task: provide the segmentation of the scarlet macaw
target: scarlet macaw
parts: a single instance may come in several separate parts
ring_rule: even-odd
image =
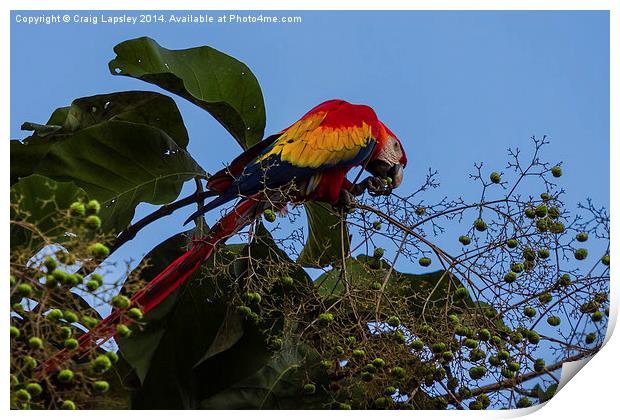
[[[212,253],[216,244],[228,238],[250,223],[267,208],[282,208],[289,199],[295,202],[307,200],[322,201],[336,205],[349,205],[353,197],[367,190],[376,194],[386,194],[401,184],[407,159],[400,141],[377,117],[369,106],[351,104],[342,100],[329,100],[317,106],[288,128],[265,139],[242,153],[227,166],[208,179],[206,197],[217,197],[187,219],[192,220],[199,215],[240,197],[241,201],[213,226],[206,237],[194,241],[194,246],[171,264],[142,289],[131,297],[132,304],[147,313],[184,282]],[[127,324],[132,321],[121,310],[115,310],[94,329],[80,337],[80,350],[96,347],[95,340],[115,336],[114,326],[120,323]],[[360,165],[373,175],[356,185],[346,179],[347,172]],[[62,350],[57,356],[47,361],[44,368],[48,372],[67,356]],[[280,190],[292,185],[292,197],[283,197]],[[384,180],[389,177],[392,181],[386,188]]]

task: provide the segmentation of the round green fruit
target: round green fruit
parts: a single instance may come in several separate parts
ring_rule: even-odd
[[[540,358],[537,358],[534,364],[534,370],[537,372],[541,372],[543,371],[545,367],[545,363],[544,359]]]
[[[263,215],[264,219],[268,222],[273,222],[276,220],[276,216],[272,209],[266,209],[265,211],[264,209]]]
[[[425,214],[426,212],[426,208],[424,207],[417,207],[415,211],[418,216],[421,216]]]
[[[532,402],[527,397],[523,397],[519,399],[516,404],[517,408],[524,408],[532,406]]]
[[[549,224],[547,219],[540,219],[536,222],[536,226],[539,232],[546,232],[549,228]]]
[[[583,260],[587,258],[588,253],[587,249],[583,248],[579,248],[574,251],[574,255],[577,260]]]
[[[526,307],[523,312],[525,316],[530,317],[528,318],[533,318],[536,314],[537,313],[535,308],[531,307]]]
[[[91,230],[96,230],[100,229],[101,225],[101,219],[96,215],[90,215],[85,219],[84,223],[87,228]]]
[[[381,230],[381,228],[382,226],[380,221],[377,221],[373,222],[373,229],[376,230]]]
[[[438,343],[433,344],[431,348],[434,353],[441,353],[447,350],[447,346],[446,344],[442,342],[438,342]]]
[[[24,283],[22,283],[17,286],[17,292],[20,296],[25,297],[29,297],[32,295],[33,291],[32,287],[28,284]]]
[[[473,367],[469,369],[469,374],[471,378],[471,379],[476,380],[481,379],[486,374],[487,370],[484,366],[476,366],[478,367]]]
[[[116,352],[111,351],[109,351],[105,353],[105,355],[112,363],[116,363],[119,361],[119,357]]]
[[[491,338],[491,334],[489,330],[487,329],[481,329],[478,333],[477,335],[480,340],[483,341],[489,341]]]
[[[527,332],[526,337],[528,341],[532,344],[538,344],[540,341],[540,335],[535,331],[531,330]]]
[[[89,280],[85,285],[88,290],[92,292],[97,290],[100,286],[97,282],[93,280]]]
[[[501,181],[501,174],[497,172],[492,172],[490,175],[490,179],[492,183],[499,184]]]
[[[561,213],[559,208],[557,207],[550,207],[548,210],[548,214],[550,218],[555,219],[559,218],[559,217]]]
[[[19,338],[21,334],[20,330],[16,327],[14,326],[10,326],[10,337],[13,338]]]
[[[500,359],[496,356],[490,356],[488,359],[489,364],[494,367],[499,367],[502,363]]]
[[[529,248],[525,248],[522,253],[523,257],[526,261],[534,261],[536,257],[535,251]]]
[[[65,339],[68,338],[69,338],[73,335],[73,331],[71,327],[65,326],[64,326],[60,328],[60,336]]]
[[[545,259],[549,258],[550,254],[550,252],[549,250],[545,248],[542,248],[537,251],[538,258]]]
[[[33,396],[35,396],[35,397],[39,395],[43,392],[43,390],[42,386],[38,383],[30,383],[28,384],[27,384],[25,389]]]
[[[513,249],[517,247],[518,245],[518,240],[513,238],[506,241],[506,246],[507,244],[508,248]]]
[[[608,253],[601,258],[601,263],[606,266],[609,266],[610,264],[610,256]]]
[[[96,282],[99,286],[102,286],[104,282],[103,278],[100,274],[94,273],[90,275],[90,280],[92,280]]]
[[[57,378],[60,382],[65,383],[72,381],[74,377],[74,372],[69,369],[63,369],[58,373]]]
[[[399,378],[404,376],[406,371],[405,370],[404,368],[397,366],[393,368],[392,367],[391,372],[394,376]]]
[[[352,353],[353,357],[360,359],[364,357],[365,355],[365,351],[361,349],[354,349]]]
[[[69,209],[69,213],[73,216],[84,216],[86,211],[84,204],[79,202],[75,202],[70,205]]]
[[[76,406],[74,402],[70,400],[64,400],[61,405],[61,409],[66,410],[76,410]]]
[[[413,350],[419,351],[423,350],[424,346],[424,342],[418,339],[419,340],[414,340],[411,342],[411,346]]]
[[[101,207],[99,202],[98,201],[93,199],[89,201],[86,205],[86,213],[89,214],[98,214],[100,210]]]
[[[319,323],[323,324],[327,324],[333,321],[335,319],[334,318],[333,314],[329,313],[323,313],[319,315],[318,318]]]
[[[563,223],[561,222],[553,222],[549,228],[549,229],[552,233],[559,234],[563,233],[565,231],[565,227]]]
[[[106,381],[100,380],[102,381],[95,381],[93,384],[93,390],[98,393],[104,393],[108,391],[110,387],[109,383]]]
[[[469,358],[472,362],[474,362],[485,359],[486,355],[486,353],[481,349],[477,348],[470,351]]]
[[[517,273],[511,271],[507,273],[506,274],[504,277],[504,281],[507,283],[512,283],[517,280]]]
[[[561,167],[556,165],[551,168],[551,172],[553,176],[557,178],[562,176],[562,171]]]
[[[551,302],[553,298],[551,294],[549,293],[544,293],[539,296],[539,302],[543,304],[546,304]]]
[[[597,311],[591,314],[591,320],[594,322],[600,322],[603,318],[603,313],[599,311]]]
[[[579,242],[585,242],[588,240],[589,236],[587,232],[580,232],[576,234],[575,239]]]
[[[126,325],[122,324],[120,324],[116,326],[116,331],[117,335],[121,337],[121,338],[125,338],[130,336],[132,332],[130,328]]]
[[[103,373],[110,369],[112,367],[112,363],[110,359],[107,355],[100,355],[91,361],[91,367],[95,372],[99,373]]]
[[[469,292],[466,288],[460,287],[462,288],[457,288],[455,291],[455,297],[458,299],[467,299],[465,298],[469,297]]]
[[[78,321],[78,317],[74,312],[67,310],[63,312],[63,318],[69,323],[74,323]]]
[[[469,236],[463,235],[458,238],[460,239],[458,239],[461,244],[467,246],[465,245],[469,245],[471,242],[471,240]]]
[[[401,323],[400,319],[396,316],[390,316],[386,321],[387,324],[392,327],[398,327]]]
[[[290,276],[284,276],[280,278],[282,284],[286,286],[292,286],[294,282],[293,278]]]
[[[43,264],[47,270],[48,274],[49,273],[53,272],[56,268],[57,267],[57,263],[55,259],[53,257],[49,256],[44,259]]]
[[[468,348],[473,349],[477,348],[479,343],[477,340],[467,338],[469,339],[464,340],[463,345]]]
[[[372,362],[373,365],[378,368],[383,368],[385,365],[385,361],[381,358],[375,358]]]
[[[132,308],[127,312],[128,317],[132,319],[137,321],[142,319],[143,318],[143,314],[141,310],[138,308],[134,308],[136,307]]]
[[[544,204],[540,204],[535,208],[535,212],[536,216],[541,217],[543,217],[547,215],[548,209],[546,205]]]
[[[125,296],[121,295],[117,295],[112,298],[111,302],[112,306],[118,309],[128,309],[131,304],[131,302],[129,298]]]
[[[14,395],[16,399],[22,402],[26,402],[30,401],[32,397],[30,393],[25,389],[21,389],[16,391]]]
[[[559,317],[555,316],[551,316],[547,318],[547,323],[552,326],[556,326],[560,325],[561,321],[561,320]]]
[[[380,259],[381,258],[384,256],[384,249],[382,248],[375,248],[374,252],[373,253],[374,258]]]
[[[419,259],[419,265],[425,267],[429,267],[427,266],[431,265],[431,259],[426,257],[423,257]]]
[[[44,348],[43,347],[43,341],[41,338],[37,337],[31,337],[30,339],[29,337],[28,343],[29,347],[36,350]]]
[[[478,218],[480,219],[476,219],[474,223],[474,228],[478,231],[482,232],[486,230],[487,230],[487,226],[486,222],[482,219]]]
[[[314,394],[316,391],[316,386],[313,384],[305,384],[303,388],[304,393],[308,395]]]
[[[100,243],[95,243],[88,246],[88,252],[94,257],[98,259],[102,259],[106,258],[109,254],[109,248],[106,246]]]
[[[536,212],[534,208],[526,208],[524,212],[525,216],[530,219],[534,219],[536,216]]]
[[[77,349],[79,347],[79,343],[77,339],[72,338],[68,338],[70,339],[65,340],[64,345],[65,348],[71,350]]]
[[[591,344],[595,341],[597,336],[596,333],[590,333],[586,335],[585,340],[586,344]]]

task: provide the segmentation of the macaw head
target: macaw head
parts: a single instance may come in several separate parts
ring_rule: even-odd
[[[392,131],[379,121],[379,127],[377,139],[377,144],[369,161],[365,167],[372,175],[384,178],[390,177],[392,180],[392,187],[395,188],[401,184],[403,179],[403,170],[407,163],[407,157],[400,141]]]

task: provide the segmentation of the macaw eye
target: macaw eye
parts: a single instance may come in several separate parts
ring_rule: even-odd
[[[394,140],[394,147],[397,149],[401,148],[400,147],[400,145],[397,140]]]

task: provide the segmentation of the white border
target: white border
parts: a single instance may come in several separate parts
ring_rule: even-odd
[[[248,10],[431,10],[610,10],[611,84],[610,113],[611,118],[610,138],[615,140],[610,143],[610,163],[617,161],[618,153],[619,130],[617,117],[620,116],[618,104],[619,94],[618,76],[620,69],[618,65],[619,15],[618,1],[608,0],[524,0],[516,1],[480,0],[476,1],[452,0],[440,0],[432,1],[412,0],[407,2],[390,0],[374,1],[363,0],[353,1],[316,0],[312,1],[257,1],[228,0],[224,2],[177,0],[173,2],[160,0],[142,1],[115,0],[80,2],[65,0],[56,1],[44,0],[3,0],[1,7],[4,12],[4,21],[0,28],[0,43],[4,57],[1,82],[3,111],[0,115],[0,121],[4,138],[0,162],[5,169],[9,167],[9,151],[6,139],[10,138],[9,119],[10,102],[9,47],[10,26],[8,22],[10,10],[58,9],[63,10],[134,10],[173,9]],[[608,334],[605,347],[583,369],[576,380],[572,380],[542,409],[474,412],[440,411],[419,413],[404,411],[381,412],[380,416],[435,418],[449,417],[492,418],[516,417],[530,412],[532,420],[552,417],[565,419],[606,418],[618,411],[616,407],[618,389],[616,384],[620,375],[620,368],[616,358],[620,351],[620,340]],[[240,416],[265,417],[276,419],[288,418],[292,413],[286,412],[187,412],[182,414],[191,417],[229,419]],[[1,228],[3,232],[1,250],[4,272],[8,272],[9,236],[6,222],[8,218],[8,182],[4,180],[1,207],[5,218]],[[9,338],[5,333],[2,337],[2,385],[0,396],[4,408],[8,410],[9,381],[7,381]],[[108,419],[111,415],[124,417],[163,416],[169,412],[138,411],[110,413],[106,411],[94,411],[87,414],[95,419]],[[11,416],[28,418],[35,417],[68,418],[85,414],[78,412],[13,412]],[[610,331],[615,325],[618,312],[618,281],[612,277]],[[319,415],[328,417],[351,416],[369,418],[379,413],[369,411],[351,412],[326,412]],[[617,185],[619,169],[611,163],[611,185]],[[294,416],[313,418],[317,413],[306,411],[297,411]],[[611,208],[617,208],[618,193],[611,190]],[[613,248],[612,259],[615,263],[620,260],[620,254]],[[612,242],[616,243],[618,229],[612,229]],[[8,295],[2,294],[2,303],[8,304]],[[8,331],[8,317],[3,330]],[[4,173],[8,178],[8,169]]]

